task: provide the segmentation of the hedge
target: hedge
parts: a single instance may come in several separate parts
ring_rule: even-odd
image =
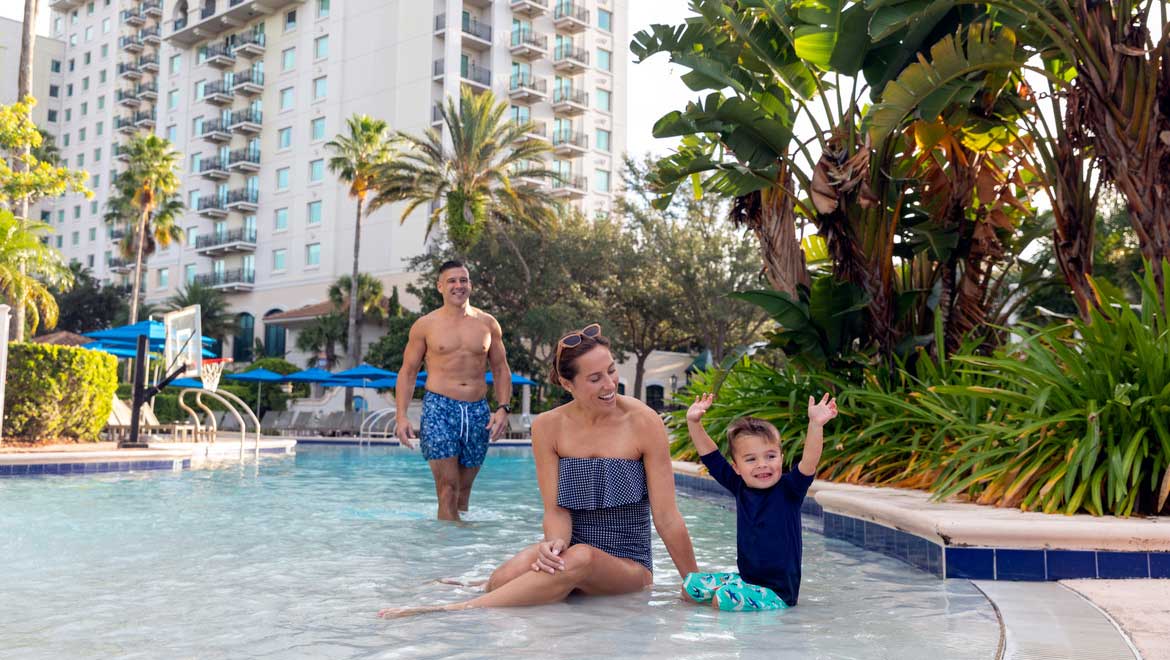
[[[60,438],[68,438],[80,441],[96,441],[110,414],[117,383],[117,359],[112,355],[82,348],[31,343],[10,343],[5,392],[5,432],[10,436],[32,441]]]

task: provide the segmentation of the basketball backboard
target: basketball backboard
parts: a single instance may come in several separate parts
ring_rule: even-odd
[[[164,317],[165,338],[164,345],[164,373],[169,373],[182,364],[185,369],[179,377],[200,377],[202,364],[201,308],[198,304],[166,313]]]

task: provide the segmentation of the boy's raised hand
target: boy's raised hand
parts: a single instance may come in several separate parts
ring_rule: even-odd
[[[814,396],[810,396],[809,401],[808,415],[810,423],[821,426],[837,416],[838,412],[835,398],[830,398],[830,393],[825,393],[819,402],[816,401]],[[688,410],[688,420],[690,415]]]
[[[704,393],[706,394],[697,395],[694,401],[687,411],[686,418],[688,422],[700,422],[702,418],[712,405],[714,398],[714,393]]]

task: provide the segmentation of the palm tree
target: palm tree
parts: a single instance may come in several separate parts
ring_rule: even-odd
[[[211,287],[192,282],[167,299],[165,305],[168,310],[176,310],[195,305],[200,305],[200,319],[202,334],[222,341],[238,332],[238,318],[230,311],[228,303],[222,292]]]
[[[297,350],[308,353],[307,366],[312,367],[317,366],[317,355],[323,352],[326,357],[326,368],[331,369],[338,360],[335,347],[339,343],[345,348],[347,339],[346,324],[346,318],[340,314],[334,313],[317,318],[313,323],[299,332],[295,343]]]
[[[58,307],[49,287],[65,289],[73,284],[72,273],[59,252],[49,247],[43,239],[51,230],[47,224],[34,221],[21,221],[9,211],[0,209],[0,296],[13,303],[19,303],[25,308],[26,320],[20,321],[30,324],[33,334],[42,322],[46,328],[55,327],[58,315]]]
[[[552,149],[547,142],[530,137],[536,128],[532,122],[521,123],[507,119],[508,104],[498,103],[490,92],[475,94],[465,85],[458,103],[449,97],[440,111],[452,146],[445,147],[443,134],[432,127],[420,136],[398,133],[409,149],[400,158],[384,166],[375,185],[378,191],[375,202],[408,201],[401,217],[403,222],[420,205],[431,204],[427,228],[428,235],[444,218],[448,236],[456,252],[464,256],[487,230],[503,238],[516,254],[528,280],[530,275],[522,256],[502,229],[514,221],[537,229],[555,219],[560,207],[545,187],[526,185],[515,178],[521,173],[527,178],[554,180],[560,176],[548,168],[542,158]]]
[[[349,195],[356,199],[356,211],[352,271],[349,281],[348,340],[351,366],[356,366],[360,361],[359,293],[358,288],[361,281],[359,274],[361,223],[363,216],[371,210],[373,205],[367,206],[366,201],[379,168],[390,162],[394,154],[393,137],[389,134],[387,122],[364,115],[355,115],[347,120],[349,135],[339,135],[325,145],[332,153],[328,165],[340,180],[349,184]],[[352,388],[346,388],[346,409],[350,410],[352,402]]]
[[[185,209],[185,205],[178,196],[173,196],[164,202],[155,210],[149,223],[143,247],[143,259],[147,259],[159,248],[167,248],[171,243],[183,240],[184,232],[177,223]],[[107,211],[103,219],[110,224],[128,224],[138,217],[133,200],[133,191],[128,189],[111,196],[107,202]],[[137,227],[126,233],[118,245],[119,254],[127,260],[134,259],[137,249]]]
[[[131,323],[136,322],[141,286],[143,261],[147,234],[152,232],[149,227],[149,221],[161,204],[165,204],[179,189],[179,180],[177,168],[180,155],[172,149],[169,141],[152,134],[137,134],[126,146],[129,157],[129,168],[120,176],[127,192],[133,190],[132,203],[138,214],[136,236],[134,277],[132,285],[131,308]]]
[[[383,282],[367,273],[359,273],[357,283],[357,322],[359,326],[366,321],[382,322],[386,316],[386,306],[382,304],[385,299]],[[343,275],[328,288],[328,298],[338,311],[350,308],[354,289],[352,278],[348,275]],[[349,333],[350,355],[362,356],[360,333]],[[354,341],[358,342],[357,349],[353,351]]]
[[[18,83],[16,99],[21,100],[30,99],[32,92],[33,60],[36,32],[35,34],[37,16],[39,9],[39,0],[25,0],[19,60]],[[26,310],[22,299],[16,304],[15,314],[16,336],[17,340],[23,339]],[[18,202],[16,210],[18,218],[23,219],[28,217],[30,199],[23,197]],[[13,168],[18,172],[27,170],[28,166],[21,158],[16,158],[13,163]],[[30,148],[26,146],[21,149],[20,155],[24,156],[30,153]]]

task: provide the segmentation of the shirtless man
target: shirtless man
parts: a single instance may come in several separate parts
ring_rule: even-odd
[[[511,393],[511,375],[502,341],[502,330],[494,317],[468,304],[472,285],[468,270],[460,261],[448,261],[440,266],[438,288],[444,300],[443,306],[416,321],[410,331],[396,390],[397,433],[400,443],[411,449],[415,449],[415,434],[406,413],[413,394],[413,383],[425,357],[427,377],[419,437],[423,454],[429,462],[435,482],[440,520],[458,521],[460,512],[468,509],[472,484],[486,456],[488,442],[497,440],[507,426]],[[486,400],[485,367],[489,362],[493,373],[495,398],[501,405],[491,413]]]

